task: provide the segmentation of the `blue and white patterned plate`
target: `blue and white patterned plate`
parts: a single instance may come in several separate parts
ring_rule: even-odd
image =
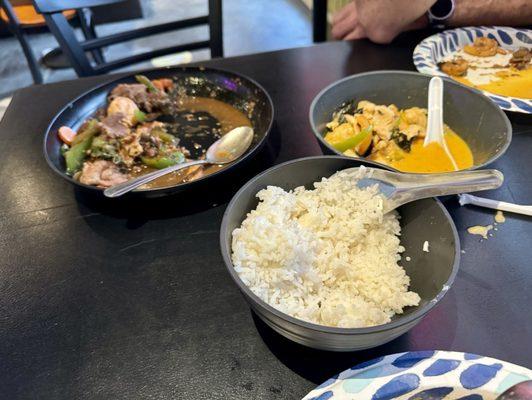
[[[430,36],[419,43],[416,47],[413,53],[413,60],[416,67],[419,72],[435,76],[448,76],[439,69],[438,64],[445,56],[462,48],[464,45],[472,43],[476,37],[488,37],[497,40],[500,45],[505,48],[514,50],[520,47],[532,48],[532,30],[528,29],[519,29],[507,27],[466,27],[449,30]],[[530,114],[532,113],[532,99],[526,99],[507,96],[496,95],[489,92],[483,91],[483,93],[494,101],[504,110]]]
[[[303,400],[386,400],[390,399],[405,400],[492,400],[512,385],[532,378],[532,371],[526,368],[495,359],[467,353],[440,351],[419,351],[390,355],[365,362],[349,369],[328,380],[308,394]]]

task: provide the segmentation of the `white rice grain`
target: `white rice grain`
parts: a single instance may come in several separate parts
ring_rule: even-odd
[[[354,185],[361,175],[351,172],[340,172],[329,178],[316,183],[313,190],[305,190],[302,186],[288,193],[279,187],[270,186],[256,194],[260,201],[256,209],[250,212],[240,227],[234,230],[232,241],[232,258],[235,269],[244,283],[260,298],[275,308],[296,318],[322,325],[344,327],[365,327],[389,323],[392,316],[403,312],[404,307],[418,305],[420,300],[417,294],[408,290],[410,279],[398,264],[400,253],[404,251],[399,239],[400,231],[398,216],[395,212],[383,214],[383,200],[376,187],[359,189]]]

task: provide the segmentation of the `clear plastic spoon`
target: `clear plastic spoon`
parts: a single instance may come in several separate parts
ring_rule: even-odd
[[[398,173],[380,169],[363,167],[365,171],[362,178],[358,180],[357,185],[360,189],[376,185],[386,200],[383,207],[385,213],[390,211],[406,203],[425,198],[491,189],[496,189],[502,185],[504,178],[502,173],[494,169],[470,171],[464,171],[436,174],[420,174]],[[356,171],[361,167],[356,167],[340,171],[337,173]]]
[[[457,164],[447,146],[444,136],[443,113],[443,89],[444,91],[443,80],[439,77],[434,77],[430,80],[428,92],[428,112],[427,129],[424,144],[426,146],[434,142],[438,143],[444,150],[451,162],[455,171],[459,170]]]

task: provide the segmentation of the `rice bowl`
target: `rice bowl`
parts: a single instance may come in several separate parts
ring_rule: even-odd
[[[432,198],[416,201],[399,207],[401,234],[401,244],[405,249],[401,256],[411,258],[411,261],[403,263],[403,267],[410,279],[410,290],[417,293],[420,297],[419,306],[403,308],[403,313],[394,315],[389,323],[363,328],[348,328],[320,325],[293,317],[273,307],[259,297],[244,283],[235,269],[232,260],[232,232],[241,226],[246,217],[258,205],[257,192],[270,186],[278,186],[287,191],[303,185],[310,190],[314,182],[320,181],[324,177],[328,177],[340,170],[363,165],[378,168],[384,167],[369,161],[337,156],[318,156],[292,160],[275,166],[252,178],[236,193],[225,210],[220,231],[221,253],[229,275],[255,314],[267,325],[279,334],[295,342],[318,349],[333,351],[350,351],[371,348],[390,341],[408,331],[420,322],[441,300],[451,287],[459,267],[460,253],[459,237],[451,217],[439,200]],[[425,240],[430,241],[430,253],[422,252],[422,245]]]
[[[314,184],[312,191],[300,186],[291,192],[275,186],[269,186],[256,194],[260,201],[256,209],[250,212],[240,227],[233,231],[232,246],[232,258],[235,269],[244,283],[260,298],[277,309],[296,318],[317,324],[347,328],[360,328],[388,323],[394,315],[402,313],[405,306],[418,306],[420,299],[418,294],[408,290],[410,280],[399,263],[404,247],[399,243],[400,226],[397,212],[383,214],[383,199],[376,187],[358,188],[355,183],[364,173],[362,168],[356,172],[341,172]]]

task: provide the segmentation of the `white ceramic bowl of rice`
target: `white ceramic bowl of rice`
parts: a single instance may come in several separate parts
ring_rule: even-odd
[[[342,157],[324,156],[295,160],[272,168],[251,180],[234,196],[225,213],[221,230],[221,245],[223,257],[231,275],[258,316],[279,333],[299,343],[321,349],[347,351],[373,347],[389,341],[410,329],[440,300],[449,288],[457,271],[460,251],[455,227],[443,206],[435,199],[428,199],[405,205],[396,212],[382,214],[382,198],[376,188],[359,189],[355,187],[356,173],[336,172],[349,167],[372,164]],[[423,251],[424,242],[430,243],[430,252]]]

